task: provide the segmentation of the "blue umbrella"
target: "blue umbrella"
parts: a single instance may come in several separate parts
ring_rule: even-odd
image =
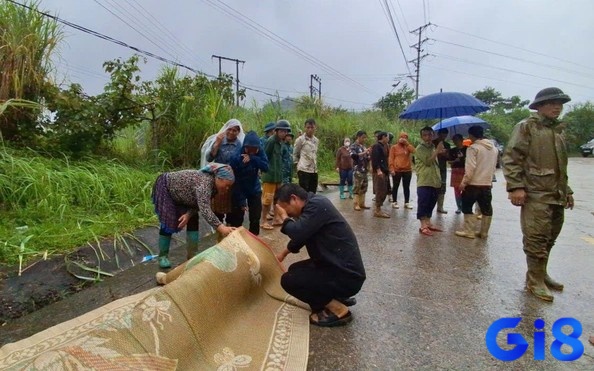
[[[468,137],[468,129],[473,126],[480,126],[484,129],[488,129],[490,126],[487,122],[479,118],[474,116],[462,116],[452,117],[441,121],[432,126],[434,132],[442,128],[447,128],[449,131],[448,137],[451,139],[452,136],[456,134],[460,134],[464,137]]]
[[[472,96],[467,94],[456,92],[441,92],[428,95],[418,99],[411,103],[399,117],[403,119],[423,120],[424,119],[440,119],[466,115],[474,115],[488,110],[489,106]]]

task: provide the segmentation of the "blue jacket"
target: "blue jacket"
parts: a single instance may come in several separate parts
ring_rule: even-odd
[[[246,134],[243,145],[239,151],[235,152],[231,158],[230,163],[235,175],[235,182],[233,188],[233,202],[237,205],[245,206],[246,198],[261,194],[262,190],[259,178],[259,172],[268,172],[268,159],[260,144],[260,140],[255,132],[251,131]],[[244,154],[246,154],[246,146],[258,147],[258,153],[249,156],[250,160],[246,163],[243,162]]]

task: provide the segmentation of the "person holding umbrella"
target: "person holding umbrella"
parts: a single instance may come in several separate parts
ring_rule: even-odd
[[[439,142],[436,147],[432,141],[434,130],[430,127],[423,127],[420,132],[422,143],[417,146],[416,151],[416,156],[415,169],[417,176],[417,218],[420,222],[419,232],[424,235],[428,236],[432,236],[434,231],[442,232],[442,229],[433,226],[430,220],[434,208],[437,202],[439,192],[441,185],[441,178],[437,161],[437,157],[446,153],[443,142]]]

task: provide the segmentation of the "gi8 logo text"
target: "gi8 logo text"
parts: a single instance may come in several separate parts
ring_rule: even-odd
[[[550,349],[551,354],[558,360],[563,361],[573,361],[578,359],[584,354],[584,347],[579,338],[582,333],[582,326],[580,322],[573,318],[568,317],[559,319],[552,325],[552,334],[555,340],[552,343]],[[507,334],[507,344],[516,346],[508,350],[500,348],[496,341],[498,333],[505,329],[511,329],[516,328],[522,318],[517,316],[516,318],[501,318],[493,322],[487,331],[485,336],[487,349],[496,358],[502,361],[513,361],[522,357],[530,345],[521,334],[515,333],[511,333]],[[537,318],[534,322],[535,329],[533,338],[534,354],[534,360],[545,360],[545,333],[543,330],[545,325],[545,321]],[[562,353],[561,348],[565,344],[571,348],[571,353]],[[569,326],[572,330],[569,334],[565,334],[561,329],[565,326]]]

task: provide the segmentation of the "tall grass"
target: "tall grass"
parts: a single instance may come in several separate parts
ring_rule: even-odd
[[[2,216],[0,223],[0,262],[14,263],[22,251],[21,242],[28,237],[25,255],[66,252],[98,236],[112,235],[132,230],[140,226],[155,223],[153,208],[150,196],[156,173],[132,168],[122,165],[115,161],[95,160],[73,163],[66,159],[45,158],[33,153],[16,152],[6,148],[0,148],[0,212]]]

